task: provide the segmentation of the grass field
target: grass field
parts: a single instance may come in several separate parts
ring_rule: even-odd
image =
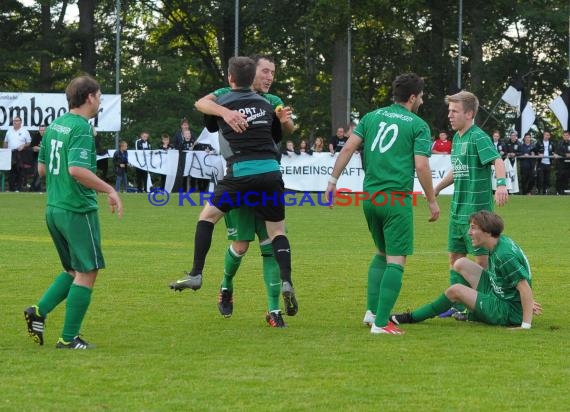
[[[108,268],[101,271],[82,331],[84,338],[98,347],[91,351],[58,351],[53,348],[61,330],[64,305],[60,305],[48,318],[45,347],[34,345],[27,335],[21,310],[36,301],[61,268],[43,220],[45,195],[0,193],[0,410],[5,411],[104,411],[246,410],[251,411],[367,411],[497,411],[510,410],[561,411],[570,409],[569,303],[570,293],[570,197],[512,197],[508,205],[499,211],[506,221],[506,232],[522,246],[532,264],[535,298],[543,304],[544,315],[534,320],[531,331],[516,331],[447,319],[436,319],[405,327],[405,336],[372,336],[361,323],[365,308],[366,272],[373,250],[360,207],[288,207],[288,227],[293,253],[294,276],[300,307],[299,315],[286,319],[287,329],[273,329],[265,326],[265,297],[258,248],[253,245],[235,280],[234,315],[229,320],[220,317],[215,303],[222,271],[223,255],[226,245],[223,223],[216,229],[201,291],[175,294],[166,286],[190,267],[197,207],[178,207],[174,199],[165,207],[151,207],[145,195],[124,195],[125,215],[121,222],[108,212],[105,198],[100,196],[103,246]],[[432,299],[444,290],[448,281],[446,239],[449,198],[441,198],[442,220],[429,225],[423,199],[416,209],[416,253],[409,259],[397,310],[411,309]]]

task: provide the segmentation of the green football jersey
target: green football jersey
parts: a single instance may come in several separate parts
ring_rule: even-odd
[[[431,137],[428,125],[418,116],[399,104],[393,105],[375,110],[366,114],[355,128],[353,133],[363,139],[364,144],[363,153],[363,166],[365,173],[363,185],[364,191],[371,193],[379,191],[391,192],[396,191],[411,192],[413,188],[415,165],[414,155],[419,155],[427,157],[431,156]]]
[[[454,136],[452,144],[451,160],[454,182],[454,190],[452,198],[450,216],[452,221],[469,225],[469,218],[472,214],[481,210],[493,211],[492,175],[491,163],[500,156],[493,143],[491,137],[474,124],[461,137],[457,132]]]
[[[47,128],[41,143],[38,161],[46,166],[47,205],[77,212],[86,212],[98,209],[96,194],[95,190],[83,186],[69,174],[68,168],[72,166],[83,167],[96,173],[96,153],[92,127],[84,117],[71,113],[67,113],[57,119]]]
[[[530,267],[528,260],[521,248],[511,239],[507,236],[501,235],[495,248],[490,252],[488,270],[491,283],[495,294],[505,300],[516,302],[520,302],[520,295],[516,288],[517,284],[524,279],[532,286],[532,279]]]
[[[279,105],[283,106],[284,104],[282,100],[282,99],[275,95],[267,93],[258,93],[258,94],[266,99],[273,107],[275,110]],[[229,87],[226,87],[215,90],[213,93],[216,98],[218,98],[223,95],[229,93],[232,89]]]

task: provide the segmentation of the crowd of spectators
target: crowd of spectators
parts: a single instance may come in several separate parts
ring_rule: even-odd
[[[550,194],[565,195],[569,188],[570,170],[570,132],[564,131],[560,140],[551,140],[551,131],[543,131],[538,140],[527,133],[521,140],[516,131],[509,131],[507,139],[502,139],[500,131],[494,130],[492,134],[493,143],[502,158],[510,161],[512,167],[516,168],[519,181],[519,192],[524,195],[541,194]],[[6,134],[2,147],[12,150],[12,169],[7,173],[8,191],[31,191],[40,192],[46,189],[37,172],[37,161],[39,149],[46,125],[41,125],[37,131],[30,132],[23,128],[21,117],[14,117],[12,124]],[[162,133],[160,143],[152,144],[149,131],[142,131],[131,147],[136,150],[187,151],[195,150],[211,152],[215,149],[209,144],[196,143],[187,119],[183,118],[180,123],[180,127],[174,134],[172,140],[167,133]],[[341,151],[351,132],[351,127],[338,127],[334,136],[327,140],[319,134],[312,140],[300,138],[297,145],[294,140],[288,140],[283,143],[282,155],[290,157],[318,153],[328,153],[332,156]],[[119,153],[124,152],[122,160],[113,159],[113,168],[116,186],[125,191],[147,192],[152,188],[148,186],[149,179],[157,187],[164,188],[166,176],[149,176],[148,172],[139,168],[127,168],[126,153],[127,142],[121,141]],[[174,189],[207,191],[209,180],[183,176],[184,160],[180,160]],[[452,137],[448,131],[441,129],[432,144],[432,154],[451,154]],[[104,157],[97,163],[98,173],[104,179],[109,181],[107,152],[101,145],[101,140],[94,131],[97,154]],[[134,185],[128,183],[129,175],[134,178]],[[555,178],[550,177],[555,171]]]

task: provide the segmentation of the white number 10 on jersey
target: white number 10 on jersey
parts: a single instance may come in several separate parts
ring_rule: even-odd
[[[378,132],[371,146],[370,150],[373,151],[375,150],[377,145],[378,145],[380,153],[384,153],[390,149],[396,140],[398,135],[398,124],[391,124],[387,127],[387,123],[381,122],[379,126]],[[386,141],[390,132],[392,133],[389,141]]]

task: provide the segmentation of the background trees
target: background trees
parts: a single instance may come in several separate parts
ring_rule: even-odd
[[[303,1],[249,0],[240,2],[239,54],[266,53],[273,55],[277,64],[277,78],[271,90],[293,106],[300,126],[299,137],[329,136],[335,128],[347,122],[347,90],[350,86],[350,112],[360,116],[374,107],[390,103],[390,83],[397,74],[413,70],[426,79],[425,103],[421,113],[434,130],[448,127],[443,97],[456,88],[458,0],[379,0],[309,0]],[[162,132],[174,133],[181,117],[188,116],[195,132],[201,130],[201,115],[194,110],[193,103],[199,97],[225,84],[225,65],[234,50],[234,2],[227,0],[121,0],[121,93],[123,97],[123,125],[121,137],[130,140],[145,128],[155,137]],[[497,0],[486,3],[464,1],[461,84],[481,97],[482,109],[477,121],[488,129],[510,127],[512,108],[497,103],[510,80],[521,77],[536,110],[538,128],[557,127],[547,109],[547,102],[568,83],[568,3],[561,0]],[[61,91],[69,78],[82,71],[96,75],[107,94],[115,92],[115,0],[40,0],[36,2],[5,0],[0,5],[0,89],[4,91],[48,92]],[[350,83],[347,82],[347,55],[350,51]],[[71,9],[76,11],[71,18],[63,19]]]

